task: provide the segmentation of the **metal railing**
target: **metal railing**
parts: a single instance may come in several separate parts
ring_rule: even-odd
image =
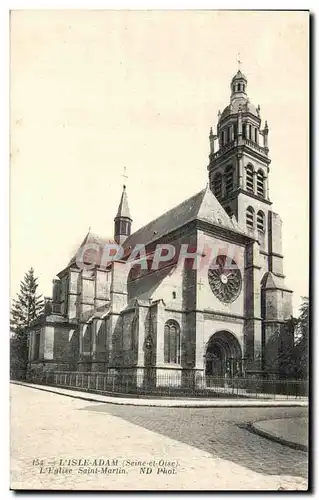
[[[308,389],[308,380],[259,379],[250,377],[232,378],[210,377],[194,372],[190,373],[166,374],[156,373],[155,370],[139,374],[110,370],[109,372],[81,372],[57,371],[29,374],[28,378],[29,382],[85,391],[119,395],[143,395],[194,398],[198,397],[221,398],[249,398],[272,399],[296,399],[307,397]]]

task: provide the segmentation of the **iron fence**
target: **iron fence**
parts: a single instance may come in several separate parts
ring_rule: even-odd
[[[133,396],[156,396],[196,398],[200,397],[213,398],[249,398],[272,399],[298,399],[308,396],[308,380],[266,379],[249,377],[241,378],[225,378],[211,377],[199,375],[195,372],[183,374],[159,374],[154,371],[140,374],[117,372],[86,372],[52,371],[46,372],[29,374],[28,378],[30,382],[77,390],[107,394]]]
[[[13,380],[18,380],[25,381],[26,379],[27,373],[27,369],[18,369],[12,368],[14,369],[10,369],[10,379]]]

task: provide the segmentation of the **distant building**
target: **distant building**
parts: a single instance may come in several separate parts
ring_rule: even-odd
[[[187,376],[233,376],[280,372],[280,353],[293,344],[293,334],[281,326],[292,314],[292,292],[284,283],[281,219],[271,208],[268,177],[270,165],[267,122],[261,127],[260,106],[256,107],[247,99],[247,78],[239,70],[231,81],[230,102],[218,117],[217,132],[210,131],[209,182],[206,188],[131,234],[132,219],[129,209],[125,185],[115,220],[114,240],[105,239],[89,232],[80,247],[84,251],[84,260],[90,268],[79,268],[75,255],[53,282],[53,295],[46,305],[46,314],[30,328],[29,369],[87,371],[131,374],[133,380],[138,374],[138,384],[151,377],[155,384],[164,374],[168,380],[171,374],[178,385]],[[194,270],[191,261],[174,258],[161,263],[159,269],[151,268],[157,244],[172,244],[178,255],[184,244],[204,262]],[[103,268],[101,260],[105,245],[116,243],[123,245],[125,252],[122,258]],[[145,245],[147,269],[139,263],[132,267],[126,264],[136,245]],[[279,337],[280,330],[287,333]]]

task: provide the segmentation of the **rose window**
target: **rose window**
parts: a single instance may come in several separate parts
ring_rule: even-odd
[[[208,280],[212,291],[217,298],[223,302],[229,303],[234,301],[238,296],[241,290],[242,282],[241,273],[235,261],[224,255],[220,255],[212,262],[208,271]]]

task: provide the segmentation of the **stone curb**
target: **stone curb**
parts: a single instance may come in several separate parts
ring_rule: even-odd
[[[100,396],[90,393],[77,392],[66,389],[57,389],[51,386],[44,386],[18,381],[11,381],[11,383],[28,387],[35,389],[75,398],[90,402],[123,405],[161,407],[186,407],[193,408],[228,407],[308,407],[308,400],[268,400],[248,399],[231,400],[227,399],[211,400],[178,400],[170,399],[154,400],[138,398],[127,398],[104,396]]]
[[[295,443],[297,442],[287,440],[276,435],[266,431],[262,429],[258,426],[258,422],[254,423],[249,424],[249,429],[256,434],[257,434],[274,442],[276,442],[291,448],[307,452],[308,450],[308,446],[300,443]]]

